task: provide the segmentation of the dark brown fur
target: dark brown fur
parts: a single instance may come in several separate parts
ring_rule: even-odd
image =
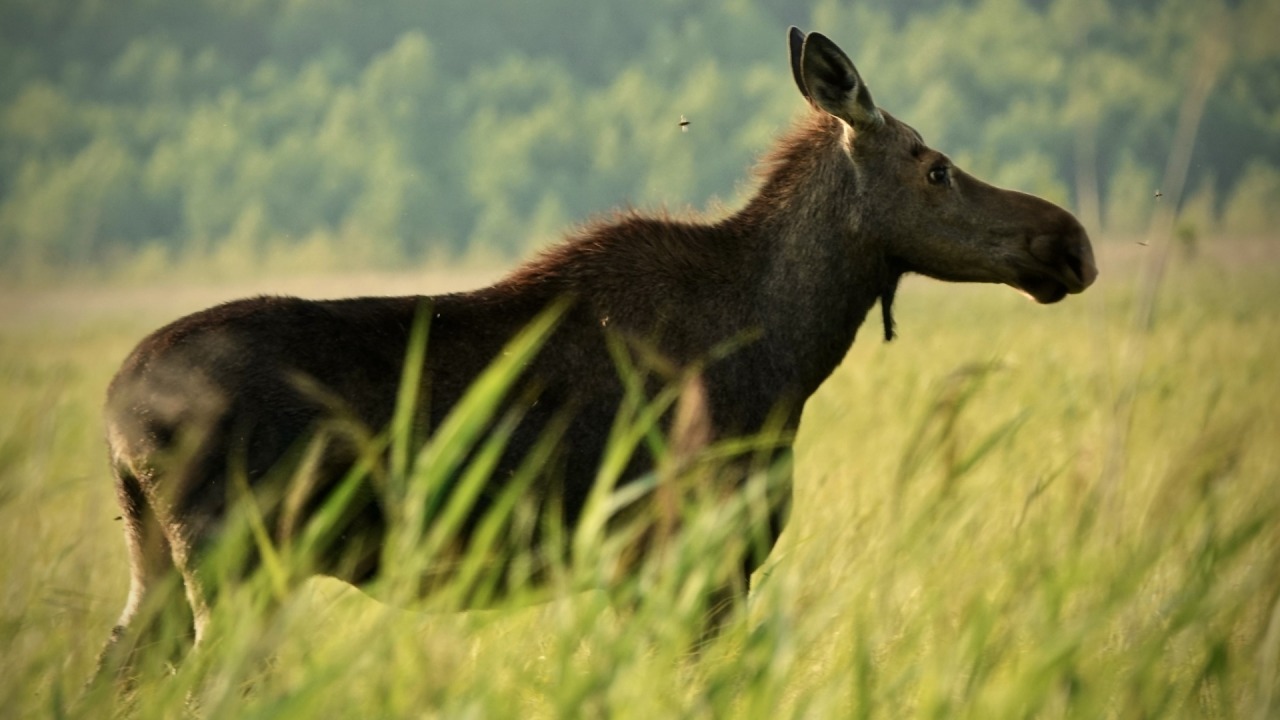
[[[764,161],[760,190],[741,210],[713,223],[628,213],[588,226],[489,288],[442,296],[309,301],[285,297],[260,297],[229,303],[178,320],[145,339],[125,362],[108,391],[107,422],[112,464],[124,513],[133,569],[133,590],[113,639],[144,632],[138,621],[180,574],[187,596],[168,594],[194,613],[196,640],[203,631],[212,589],[198,562],[219,533],[235,493],[230,479],[238,468],[255,488],[317,432],[330,439],[310,466],[301,500],[268,518],[283,543],[353,464],[361,435],[381,432],[391,420],[415,314],[429,312],[429,339],[418,425],[437,429],[469,385],[516,333],[554,302],[568,301],[565,314],[507,402],[524,413],[487,494],[483,494],[462,538],[544,430],[561,418],[568,421],[555,458],[527,493],[541,507],[557,506],[567,530],[577,524],[624,390],[607,343],[618,338],[655,381],[686,384],[685,399],[667,415],[679,433],[675,454],[691,457],[709,442],[761,432],[775,419],[784,431],[795,430],[806,400],[839,364],[869,311],[880,300],[891,333],[890,303],[901,275],[912,271],[948,280],[1007,283],[1049,303],[1089,286],[1096,274],[1087,235],[1071,214],[1041,199],[989,186],[952,167],[946,157],[924,145],[914,130],[875,107],[853,66],[829,40],[792,31],[792,58],[798,86],[814,108]],[[388,517],[374,489],[368,486],[345,520],[343,542],[317,561],[316,570],[361,584],[377,576]],[[763,557],[751,552],[713,601],[740,590]],[[789,485],[782,488],[764,532],[771,545],[783,528]],[[657,461],[643,449],[631,460],[624,481],[652,469]]]

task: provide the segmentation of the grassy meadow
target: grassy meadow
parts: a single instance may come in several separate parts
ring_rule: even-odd
[[[722,531],[693,532],[677,551],[671,576],[650,575],[630,590],[645,600],[632,611],[615,611],[602,591],[575,594],[548,604],[460,614],[425,614],[392,609],[334,581],[313,580],[286,598],[282,613],[259,617],[256,585],[232,594],[216,619],[219,639],[174,675],[141,686],[127,709],[102,693],[78,699],[128,590],[126,553],[106,461],[100,411],[107,381],[142,335],[176,316],[222,299],[269,290],[314,296],[441,291],[486,280],[432,273],[268,280],[232,285],[110,286],[0,292],[0,714],[6,717],[277,718],[465,717],[1258,718],[1280,717],[1280,251],[1273,242],[1202,241],[1194,257],[1177,250],[1159,281],[1149,323],[1140,319],[1152,247],[1116,240],[1100,243],[1098,285],[1055,306],[1040,307],[1005,288],[907,280],[897,297],[898,340],[885,344],[874,311],[845,362],[809,402],[796,446],[795,502],[790,525],[755,584],[747,611],[754,631],[727,634],[696,659],[683,654],[698,611],[688,598]]]

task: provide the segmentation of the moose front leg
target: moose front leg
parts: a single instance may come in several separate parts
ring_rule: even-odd
[[[693,648],[695,654],[700,653],[716,639],[736,626],[745,626],[748,619],[745,607],[751,586],[751,576],[761,567],[776,544],[788,520],[791,500],[790,468],[788,463],[778,477],[768,478],[763,497],[767,503],[767,516],[763,522],[750,522],[754,532],[748,533],[749,541],[743,552],[738,568],[708,593],[706,611],[701,629]]]
[[[742,625],[747,619],[746,614],[737,612],[739,606],[748,596],[751,568],[751,563],[744,562],[742,572],[736,573],[731,582],[718,585],[708,593],[707,606],[700,631],[691,649],[691,655],[700,655],[713,642],[721,636],[732,630],[734,625]]]

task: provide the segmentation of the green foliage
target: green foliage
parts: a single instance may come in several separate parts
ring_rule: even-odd
[[[1235,233],[1258,236],[1274,236],[1280,224],[1280,206],[1277,202],[1280,197],[1280,168],[1257,160],[1248,166],[1224,208],[1223,217],[1224,228]]]
[[[824,0],[803,14],[775,0],[590,4],[384,0],[356,4],[339,0],[194,2],[53,0],[4,3],[0,17],[0,263],[9,277],[37,277],[71,269],[128,266],[138,254],[198,261],[241,253],[246,269],[293,248],[320,262],[319,244],[338,248],[328,263],[380,265],[481,253],[519,255],[584,219],[622,205],[698,207],[744,193],[744,171],[801,106],[785,64],[783,30],[790,22],[825,32],[849,49],[882,106],[916,125],[930,142],[993,181],[1076,204],[1075,192],[1097,193],[1104,228],[1127,233],[1147,220],[1131,199],[1133,177],[1159,178],[1164,171],[1177,116],[1207,37],[1219,34],[1232,52],[1205,109],[1188,188],[1212,178],[1217,198],[1235,198],[1233,217],[1265,217],[1268,202],[1246,186],[1252,163],[1280,166],[1280,52],[1267,33],[1277,17],[1274,3],[1258,0],[1223,5],[1184,0],[1132,4],[1098,0],[975,0],[945,4]],[[1240,220],[1224,227],[1254,233],[1258,222]],[[676,128],[681,114],[693,121],[687,134]]]
[[[1217,210],[1218,205],[1213,177],[1206,177],[1200,187],[1191,193],[1180,209],[1178,217],[1178,239],[1189,249],[1193,249],[1196,236],[1212,235],[1218,233]]]

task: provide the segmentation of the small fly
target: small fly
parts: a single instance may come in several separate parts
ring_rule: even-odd
[[[682,132],[688,132],[689,127],[691,123],[686,117],[683,113],[680,117],[678,125]]]

